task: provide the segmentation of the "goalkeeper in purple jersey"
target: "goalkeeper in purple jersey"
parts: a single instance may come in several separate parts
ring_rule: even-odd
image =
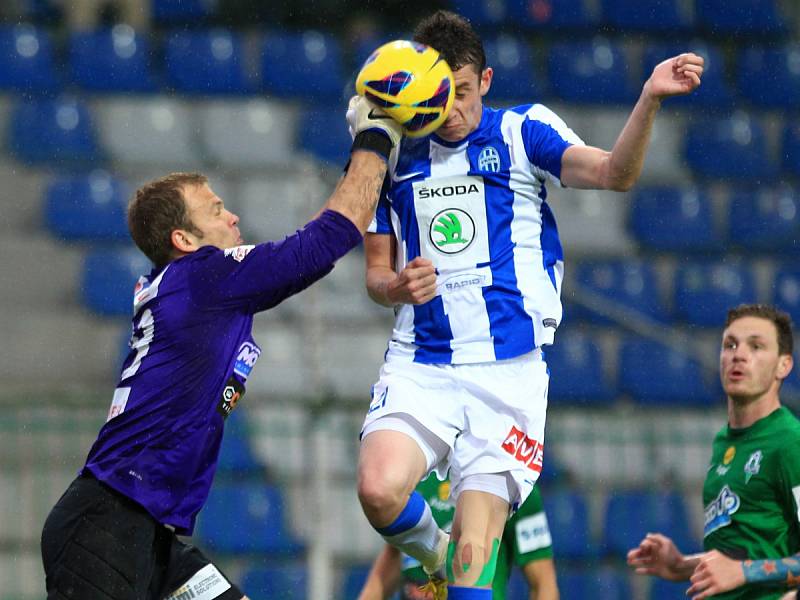
[[[628,562],[638,573],[658,576],[670,580],[691,582],[686,594],[693,599],[762,600],[784,598],[785,589],[800,586],[800,421],[779,401],[780,386],[793,368],[793,339],[791,319],[770,305],[742,305],[729,311],[720,349],[720,378],[727,396],[728,422],[714,438],[710,463],[703,489],[703,501],[705,506],[704,553],[684,556],[669,538],[661,534],[648,534],[638,547],[628,553]]]
[[[372,216],[386,172],[386,161],[401,137],[399,126],[363,102],[351,105],[347,119],[355,135],[348,170],[318,216],[284,241],[242,246],[237,216],[228,211],[201,174],[176,173],[151,182],[138,190],[127,211],[132,239],[154,264],[152,272],[140,278],[134,289],[131,350],[123,365],[108,416],[78,476],[52,510],[42,531],[42,553],[49,600],[176,600],[180,598],[239,600],[244,594],[197,549],[179,540],[176,534],[191,535],[197,515],[206,500],[215,471],[225,420],[241,399],[248,376],[261,353],[251,334],[253,314],[273,307],[330,272],[336,260],[360,243]]]

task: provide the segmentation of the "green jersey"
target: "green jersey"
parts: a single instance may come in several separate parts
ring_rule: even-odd
[[[506,524],[501,545],[499,551],[496,574],[493,582],[493,598],[504,600],[507,582],[514,564],[522,566],[531,561],[553,556],[550,534],[539,489],[535,486],[528,498]],[[455,509],[449,498],[450,486],[449,481],[439,481],[435,474],[431,474],[417,486],[417,490],[430,505],[434,519],[443,530],[450,531]],[[428,579],[419,562],[409,556],[403,555],[402,562],[402,571],[403,587],[400,596],[405,600],[409,600],[422,597],[418,590],[419,585],[425,583]]]
[[[703,500],[705,508],[704,531],[704,546],[706,550],[716,549],[737,560],[760,560],[790,556],[800,551],[800,422],[783,406],[746,429],[733,429],[726,426],[716,435],[713,444],[711,461],[703,488]],[[764,599],[780,598],[781,588],[753,584],[713,597],[719,599]]]

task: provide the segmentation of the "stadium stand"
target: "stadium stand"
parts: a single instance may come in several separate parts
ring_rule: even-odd
[[[20,24],[15,26],[5,25],[0,26],[0,89],[50,95],[59,90],[61,84],[54,62],[52,41],[48,32],[27,24]]]
[[[71,83],[88,92],[123,92],[140,93],[153,92],[158,88],[151,64],[152,50],[147,36],[136,33],[129,25],[117,25],[112,28],[72,33],[69,44],[69,66]]]

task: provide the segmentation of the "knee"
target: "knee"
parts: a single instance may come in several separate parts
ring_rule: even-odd
[[[465,585],[477,587],[486,587],[491,585],[494,576],[500,539],[490,539],[479,536],[464,535],[458,539],[450,542],[455,546],[449,554],[448,577],[452,582],[458,585]]]
[[[408,495],[400,481],[394,480],[387,474],[372,473],[374,474],[360,474],[358,485],[358,497],[367,517],[374,526],[384,526],[389,524],[403,508],[408,499]]]

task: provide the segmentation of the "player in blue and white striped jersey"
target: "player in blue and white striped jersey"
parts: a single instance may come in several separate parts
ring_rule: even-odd
[[[449,117],[438,131],[422,140],[403,139],[366,241],[366,286],[373,301],[395,307],[396,319],[383,366],[362,431],[358,492],[366,516],[387,541],[420,560],[429,573],[446,566],[451,599],[489,597],[496,550],[510,508],[523,502],[541,472],[548,377],[541,349],[552,342],[562,315],[560,296],[564,259],[552,211],[547,204],[546,184],[621,191],[631,189],[641,171],[654,119],[663,97],[692,92],[700,83],[704,59],[689,52],[665,61],[655,68],[612,151],[587,146],[555,113],[538,103],[501,111],[483,106],[482,98],[489,90],[494,72],[487,65],[481,40],[463,17],[441,10],[419,24],[413,39],[436,48],[453,69],[457,96]],[[419,479],[433,469],[442,477],[449,467],[457,509],[451,539],[437,529],[425,504],[412,492]]]

